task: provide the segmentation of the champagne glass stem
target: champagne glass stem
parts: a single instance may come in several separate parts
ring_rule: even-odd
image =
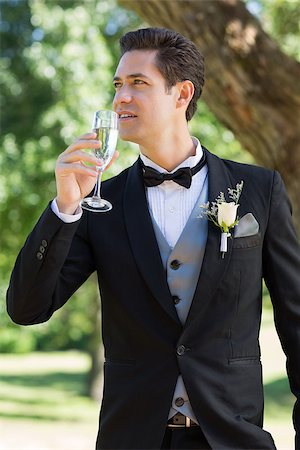
[[[97,179],[93,196],[94,199],[101,199],[100,191],[101,185],[102,176],[103,170],[98,169],[98,172]]]

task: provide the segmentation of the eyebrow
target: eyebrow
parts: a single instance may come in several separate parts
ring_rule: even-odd
[[[141,78],[151,79],[148,76],[142,73],[133,73],[135,74],[131,74],[127,76],[126,75],[126,79]],[[120,77],[116,76],[113,79],[113,81],[120,81],[121,79]]]

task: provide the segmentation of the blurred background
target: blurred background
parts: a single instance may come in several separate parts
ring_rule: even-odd
[[[47,323],[30,327],[21,327],[12,323],[6,314],[5,295],[14,261],[28,234],[55,193],[54,167],[57,156],[79,135],[90,130],[92,115],[95,109],[110,108],[114,93],[112,79],[118,60],[118,38],[127,31],[149,25],[169,26],[197,41],[201,41],[203,52],[211,67],[217,67],[219,53],[227,51],[235,65],[207,75],[207,86],[197,112],[190,125],[191,132],[208,148],[220,156],[248,163],[257,163],[278,169],[283,175],[296,210],[295,225],[299,231],[300,220],[294,199],[299,180],[291,162],[300,160],[299,127],[294,126],[293,117],[289,117],[289,130],[282,129],[286,115],[279,100],[281,90],[285,92],[286,106],[292,110],[299,106],[299,85],[295,81],[300,51],[299,29],[300,1],[262,0],[239,2],[213,0],[203,1],[167,1],[63,0],[1,0],[1,56],[0,217],[0,450],[24,450],[59,449],[86,450],[94,448],[102,386],[102,352],[99,305],[100,301],[95,276],[91,277],[62,309]],[[285,360],[274,329],[271,302],[265,288],[261,337],[265,392],[265,428],[272,432],[279,449],[293,449],[292,409],[294,398],[290,392],[285,371]],[[260,132],[240,121],[239,103],[260,89],[261,103],[280,114],[282,119],[274,124],[267,113],[259,128],[265,128],[273,139],[272,152],[266,140],[262,151],[255,138]],[[246,50],[256,36],[229,27],[230,13],[235,24],[251,23],[263,44],[258,51],[267,73],[273,50],[278,70],[269,73],[270,80],[277,89],[271,98],[263,98],[262,68],[255,65],[256,52]],[[232,86],[240,86],[236,74],[236,66],[240,72],[254,75],[246,81],[256,80],[255,89],[245,94],[242,89],[224,89],[224,102],[215,98],[214,80],[233,78]],[[133,162],[138,154],[137,146],[119,141],[120,158],[104,176],[111,177]],[[210,4],[210,13],[218,14],[219,28],[229,32],[232,39],[226,39],[213,27],[202,32],[201,24],[207,19]],[[190,27],[182,20],[188,12],[191,16],[192,8],[196,8],[193,17],[200,22]],[[229,13],[218,7],[231,4],[241,4]],[[278,142],[272,133],[274,126],[284,137]],[[258,99],[251,105],[251,114],[260,108]],[[214,53],[208,44],[219,40]],[[282,154],[287,152],[290,160],[289,167]],[[251,57],[255,70],[250,68]],[[286,74],[283,85],[282,70]],[[294,138],[292,149],[288,143]],[[236,119],[231,115],[236,108]]]

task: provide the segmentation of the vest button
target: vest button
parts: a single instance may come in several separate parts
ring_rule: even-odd
[[[175,296],[172,296],[173,301],[176,306],[181,300],[178,296],[174,295]]]
[[[180,357],[181,356],[185,353],[186,349],[187,348],[183,345],[180,345],[177,349],[177,353]]]
[[[176,260],[171,261],[170,266],[173,270],[177,270],[180,266],[180,262],[179,261],[175,259]]]
[[[184,399],[180,397],[179,397],[175,399],[175,405],[178,407],[180,407],[184,405]]]

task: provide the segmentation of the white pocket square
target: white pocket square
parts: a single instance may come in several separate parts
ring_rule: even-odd
[[[258,233],[259,231],[259,225],[257,221],[252,213],[248,213],[242,217],[237,224],[234,229],[234,236],[235,238],[240,237],[245,237],[254,235]]]

